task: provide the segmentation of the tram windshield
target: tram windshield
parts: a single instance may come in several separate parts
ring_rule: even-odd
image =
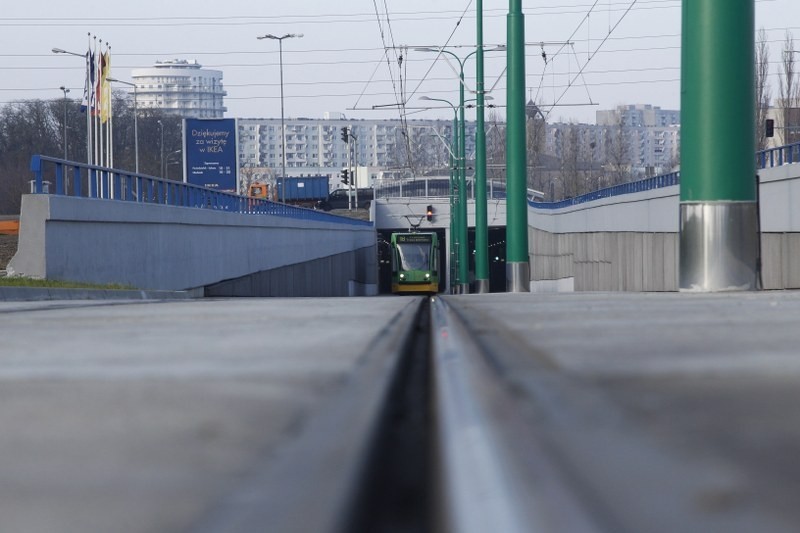
[[[430,270],[429,260],[430,243],[398,243],[397,248],[400,264],[402,270]]]

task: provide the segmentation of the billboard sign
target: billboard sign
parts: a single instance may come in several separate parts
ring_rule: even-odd
[[[184,149],[186,169],[185,180],[191,184],[224,191],[238,192],[238,170],[237,125],[235,119],[188,119],[184,119]]]

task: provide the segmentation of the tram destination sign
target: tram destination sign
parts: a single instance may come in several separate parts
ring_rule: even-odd
[[[432,235],[427,233],[409,233],[407,234],[398,234],[396,237],[396,243],[428,243],[432,242]]]
[[[184,173],[186,181],[191,184],[228,192],[236,192],[238,188],[237,139],[237,125],[235,119],[185,119],[183,131],[186,172]]]

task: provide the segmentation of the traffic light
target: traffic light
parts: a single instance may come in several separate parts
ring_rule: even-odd
[[[342,127],[341,130],[341,138],[343,142],[348,143],[349,137],[349,131],[347,127]]]
[[[429,222],[433,221],[434,209],[432,205],[428,205],[426,209],[426,217]]]
[[[765,137],[770,138],[774,136],[774,120],[772,119],[766,119],[765,130]]]
[[[343,169],[341,173],[342,181],[345,184],[349,184],[349,173],[348,169]]]

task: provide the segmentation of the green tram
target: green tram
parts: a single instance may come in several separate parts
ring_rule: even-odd
[[[392,293],[423,293],[434,294],[438,292],[439,282],[439,246],[437,233],[392,233],[391,238],[392,282]]]

